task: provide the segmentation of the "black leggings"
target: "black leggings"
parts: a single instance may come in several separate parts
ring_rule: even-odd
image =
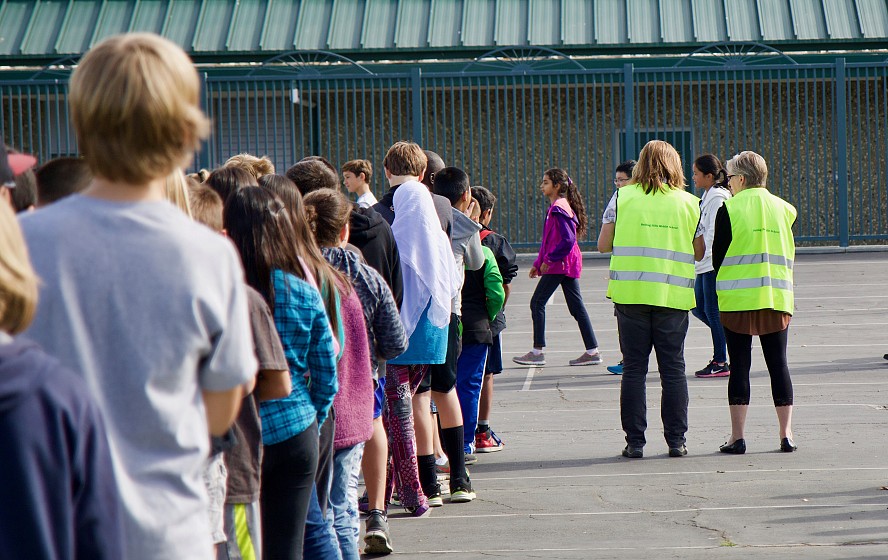
[[[788,328],[781,331],[759,336],[764,358],[767,366],[771,381],[772,396],[775,407],[793,405],[793,390],[787,363],[786,352],[788,337]],[[730,362],[730,376],[728,384],[728,395],[729,405],[748,405],[750,401],[750,379],[752,335],[736,333],[726,328],[724,330]]]
[[[293,437],[279,443],[265,446],[261,475],[260,509],[262,524],[262,557],[272,559],[299,560],[303,558],[303,542],[306,519],[318,464],[318,442],[319,434],[317,423],[313,422],[307,429]]]
[[[581,295],[579,280],[562,274],[542,274],[530,302],[533,327],[534,348],[545,348],[545,337],[546,303],[560,285],[570,313],[578,323],[585,349],[589,350],[598,347],[598,343]]]

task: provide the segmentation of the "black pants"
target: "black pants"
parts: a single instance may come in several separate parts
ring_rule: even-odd
[[[318,464],[315,478],[318,500],[322,513],[326,514],[327,507],[330,489],[332,484],[334,448],[335,426],[335,411],[331,406],[328,416],[319,430],[318,453]]]
[[[318,426],[314,421],[306,430],[291,438],[279,443],[265,446],[261,477],[260,509],[262,522],[262,557],[271,559],[301,560],[303,556],[303,539],[309,503],[314,485],[318,461]]]
[[[685,436],[688,426],[688,392],[683,353],[688,326],[688,312],[656,306],[615,304],[620,344],[623,356],[623,373],[621,381],[621,420],[627,443],[634,447],[643,447],[646,442],[644,433],[646,429],[646,379],[651,350],[655,350],[661,381],[661,417],[664,427],[664,436],[669,447],[677,447],[685,443]]]
[[[770,377],[773,402],[776,407],[793,405],[793,390],[787,363],[786,352],[788,337],[788,328],[781,331],[759,336],[763,354]],[[730,364],[730,376],[728,384],[728,399],[730,405],[747,405],[751,402],[750,379],[752,335],[737,333],[724,328]]]
[[[581,295],[579,280],[560,274],[544,274],[540,278],[530,302],[530,306],[533,324],[534,348],[545,348],[545,335],[546,303],[558,287],[561,286],[569,311],[578,324],[586,350],[598,347],[598,343]]]

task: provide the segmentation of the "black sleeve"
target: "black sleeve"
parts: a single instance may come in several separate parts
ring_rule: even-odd
[[[505,237],[499,236],[499,245],[495,254],[498,267],[503,278],[503,284],[509,284],[517,276],[518,268],[516,263],[517,255]]]
[[[717,212],[714,229],[714,236],[712,250],[712,259],[714,270],[718,273],[732,240],[732,233],[730,219],[726,206],[722,205]]]
[[[403,281],[399,251],[393,235],[389,230],[391,236],[390,247],[389,260],[390,268],[388,278],[390,287],[399,311],[403,300]]]

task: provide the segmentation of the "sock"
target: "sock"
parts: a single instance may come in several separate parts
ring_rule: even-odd
[[[476,432],[477,434],[481,434],[486,433],[489,428],[489,421],[485,419],[486,420],[479,420],[477,425]]]
[[[468,479],[465,465],[464,442],[464,430],[462,425],[453,427],[442,430],[442,443],[447,454],[450,464],[450,487],[452,491],[459,487],[468,487]]]
[[[532,351],[533,355],[539,355],[543,354],[542,349],[533,348]]]
[[[417,456],[417,464],[420,483],[426,497],[437,493],[438,488],[435,458],[434,454],[430,455]]]
[[[445,465],[446,464],[448,460],[446,456],[447,455],[441,455],[443,456],[437,458],[436,461],[436,465],[441,466]]]
[[[596,354],[599,352],[598,347],[594,347],[596,348],[588,349],[585,352],[591,356]]]

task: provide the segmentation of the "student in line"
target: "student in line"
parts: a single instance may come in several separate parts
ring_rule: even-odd
[[[619,164],[616,168],[613,183],[616,189],[618,190],[629,183],[636,163],[636,160],[628,160]],[[613,224],[616,218],[616,190],[605,209],[602,219],[602,224]],[[623,369],[622,359],[617,365],[606,367],[607,371],[615,375],[622,375]]]
[[[371,161],[359,159],[346,162],[342,167],[343,182],[349,193],[353,193],[357,196],[356,203],[359,207],[369,208],[378,202],[370,188],[370,181],[373,173]]]
[[[139,33],[113,36],[85,54],[70,80],[69,103],[78,143],[94,177],[90,188],[22,218],[22,226],[40,279],[42,303],[27,334],[86,380],[106,419],[118,487],[123,499],[125,558],[210,558],[212,554],[205,502],[206,492],[201,476],[209,447],[207,434],[223,435],[235,419],[243,394],[242,387],[254,377],[257,363],[252,351],[242,267],[231,244],[163,200],[163,179],[176,168],[186,166],[210,126],[199,107],[200,83],[192,62],[178,46],[155,35]]]

